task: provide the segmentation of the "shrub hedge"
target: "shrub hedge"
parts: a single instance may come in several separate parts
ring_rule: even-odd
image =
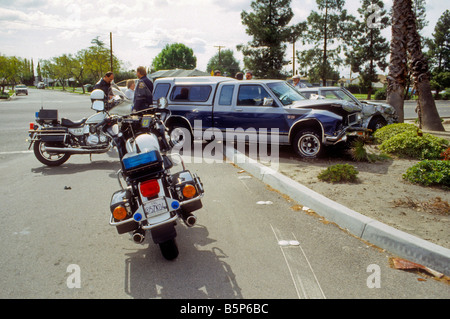
[[[409,168],[403,176],[403,178],[413,183],[420,184],[426,186],[439,186],[450,187],[450,161],[436,160],[424,160],[413,166]]]

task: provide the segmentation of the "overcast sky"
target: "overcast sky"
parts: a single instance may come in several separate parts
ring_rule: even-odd
[[[96,0],[0,0],[0,55],[15,56],[34,60],[36,66],[38,59],[46,59],[66,53],[75,54],[78,50],[90,47],[92,39],[98,36],[109,47],[111,31],[113,39],[113,51],[122,61],[127,62],[128,69],[135,69],[138,65],[150,66],[154,58],[167,43],[181,42],[193,49],[197,60],[197,69],[205,71],[209,59],[218,52],[218,46],[233,50],[242,67],[242,56],[236,49],[236,45],[246,43],[250,40],[241,21],[240,15],[243,10],[249,11],[251,0],[124,0],[120,1]],[[427,0],[427,17],[430,22],[423,34],[430,37],[437,20],[446,9],[450,9],[450,0]],[[294,15],[291,24],[306,20],[311,10],[317,9],[315,0],[292,0],[291,5]],[[360,4],[360,0],[346,0],[346,9],[355,15]],[[292,46],[287,51],[287,58],[292,58]],[[392,0],[384,0],[387,7],[391,8]],[[385,30],[385,35],[390,38],[390,30]],[[297,43],[297,49],[301,49],[301,43]]]

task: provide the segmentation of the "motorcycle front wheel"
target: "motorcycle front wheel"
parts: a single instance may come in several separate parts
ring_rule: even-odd
[[[160,249],[162,254],[164,258],[168,260],[172,260],[176,258],[179,254],[179,252],[177,244],[175,239],[172,239],[165,242],[159,244]]]
[[[49,166],[59,166],[66,162],[70,157],[72,155],[68,154],[51,154],[46,152],[45,149],[45,143],[39,140],[34,143],[34,153],[36,157],[41,163],[46,165]]]

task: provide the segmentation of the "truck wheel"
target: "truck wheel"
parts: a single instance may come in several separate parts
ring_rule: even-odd
[[[34,153],[37,159],[43,164],[49,166],[59,166],[66,162],[70,157],[72,155],[68,154],[50,154],[46,152],[44,148],[45,144],[45,143],[40,140],[34,143]]]
[[[190,143],[191,146],[193,142],[193,137],[190,131],[187,127],[183,126],[175,125],[171,127],[170,128],[169,133],[171,141],[173,142],[175,147],[177,147],[181,148],[186,143]]]
[[[164,258],[168,260],[172,260],[176,258],[179,254],[179,252],[177,244],[175,239],[172,239],[165,242],[159,244],[161,252]]]
[[[321,141],[320,135],[311,130],[302,130],[296,134],[293,143],[293,147],[296,152],[300,157],[312,159],[317,158],[323,153],[324,146]]]
[[[387,125],[387,121],[384,118],[380,117],[374,117],[370,122],[368,126],[368,128],[374,132],[382,127],[386,126]]]

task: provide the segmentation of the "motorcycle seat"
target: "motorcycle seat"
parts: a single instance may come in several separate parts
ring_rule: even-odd
[[[87,118],[83,118],[82,120],[75,122],[72,121],[68,119],[64,118],[62,118],[61,121],[61,125],[66,127],[73,128],[80,127],[84,125],[87,120]]]

